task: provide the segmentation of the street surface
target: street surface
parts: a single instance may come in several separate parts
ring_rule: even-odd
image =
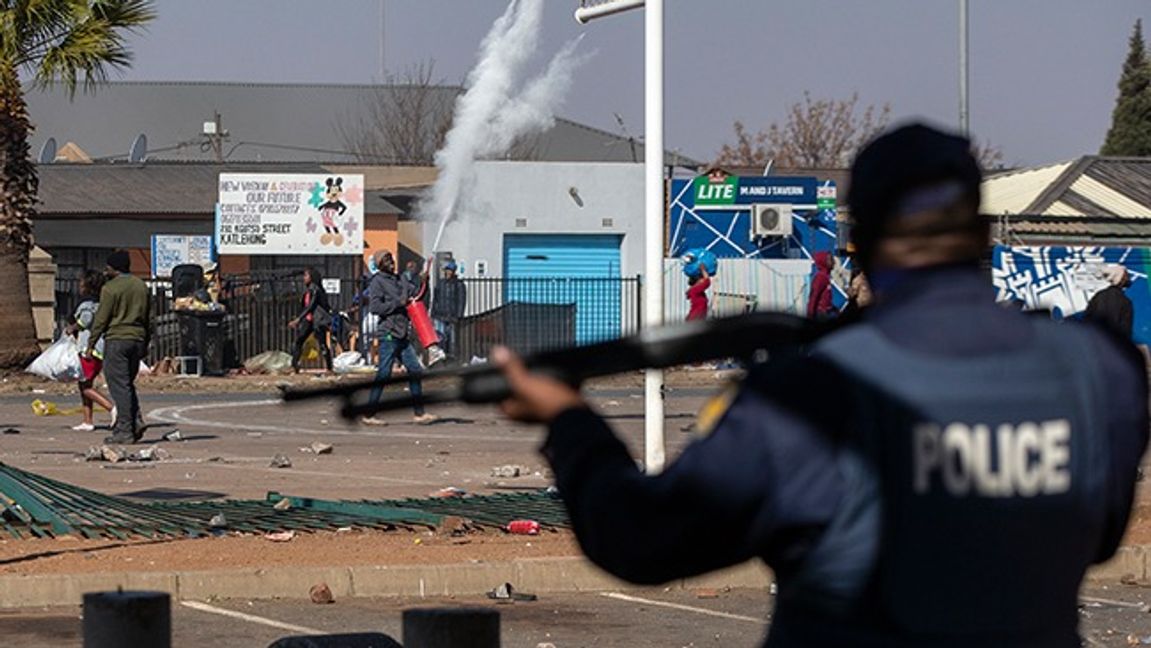
[[[268,491],[333,499],[422,497],[449,486],[475,493],[491,493],[500,489],[543,488],[550,484],[547,467],[538,453],[543,430],[504,421],[492,407],[437,406],[429,410],[442,418],[432,426],[413,425],[410,411],[384,415],[392,424],[376,427],[343,421],[336,413],[334,402],[283,405],[273,393],[143,394],[140,398],[149,423],[144,444],[157,443],[171,454],[168,460],[145,463],[84,462],[84,453],[91,445],[100,445],[110,431],[74,432],[69,428],[79,422],[79,416],[35,416],[30,403],[37,398],[54,401],[62,408],[76,405],[77,397],[29,394],[0,396],[0,430],[12,428],[20,433],[0,435],[0,462],[113,495],[150,499],[263,498]],[[591,392],[590,397],[632,447],[636,457],[642,456],[642,400],[638,391],[619,389]],[[690,424],[710,389],[694,388],[671,391],[667,407],[667,450],[673,457],[693,436],[681,430]],[[529,468],[525,477],[494,478],[492,468],[511,464]],[[316,455],[300,451],[315,441],[334,445],[332,454]],[[271,468],[271,458],[280,453],[293,461],[290,468]],[[163,441],[162,435],[178,429],[183,441]],[[107,414],[97,414],[97,425],[108,422]]]
[[[230,600],[178,603],[172,608],[174,647],[212,645],[242,648],[267,646],[280,637],[309,633],[382,632],[400,641],[402,610],[409,607],[444,606],[489,607],[500,611],[503,648],[532,648],[549,643],[558,648],[574,648],[586,646],[644,648],[694,646],[757,647],[765,634],[772,596],[761,590],[702,591],[668,591],[644,589],[619,593],[541,595],[538,601],[498,604],[484,598],[430,599],[341,599],[330,605],[317,605],[304,601],[258,601]],[[1080,609],[1081,630],[1086,646],[1123,646],[1151,644],[1151,615],[1145,609],[1151,598],[1151,589],[1133,586],[1086,589]],[[24,648],[71,648],[81,646],[80,611],[76,607],[0,612],[0,633],[5,645],[18,645]]]

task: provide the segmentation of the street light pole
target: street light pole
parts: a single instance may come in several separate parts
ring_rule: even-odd
[[[664,241],[664,99],[663,0],[648,0],[645,4],[645,216],[645,245],[644,328],[649,329],[663,325],[664,316],[663,275]],[[649,475],[662,471],[665,461],[664,411],[664,372],[658,368],[645,371],[645,470]]]
[[[664,174],[664,0],[605,0],[601,2],[581,2],[575,13],[576,20],[582,24],[591,20],[642,7],[646,9],[644,22],[645,58],[644,96],[645,104],[645,203],[643,311],[642,327],[646,330],[662,325],[664,320],[664,301],[663,288],[665,179]],[[647,473],[654,474],[662,471],[665,463],[664,396],[664,372],[658,369],[650,369],[645,372],[644,466]]]
[[[959,125],[961,133],[966,136],[970,134],[969,113],[969,80],[968,37],[969,30],[968,9],[968,0],[959,0],[959,96],[960,103],[959,110]]]

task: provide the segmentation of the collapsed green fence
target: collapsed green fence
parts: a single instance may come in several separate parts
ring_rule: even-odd
[[[446,516],[458,516],[481,526],[501,527],[514,519],[534,519],[545,527],[568,527],[566,512],[557,496],[544,491],[525,493],[423,499],[346,501],[318,499],[269,493],[265,500],[238,500],[144,503],[75,486],[0,463],[0,531],[16,539],[76,535],[89,538],[172,537],[197,537],[230,532],[261,534],[288,530],[311,531],[347,528],[394,530],[398,528],[439,527]],[[286,499],[289,505],[276,505]]]

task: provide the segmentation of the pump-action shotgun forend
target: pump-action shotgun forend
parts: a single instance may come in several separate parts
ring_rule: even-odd
[[[842,323],[814,322],[798,316],[774,312],[760,312],[731,317],[682,323],[645,330],[635,335],[595,344],[552,350],[526,356],[523,360],[529,369],[552,376],[577,388],[588,379],[638,370],[664,368],[727,358],[755,359],[760,355],[809,343]],[[501,371],[489,363],[450,370],[437,370],[424,373],[421,379],[447,385],[424,391],[421,401],[426,404],[453,402],[476,404],[499,402],[511,394]],[[384,393],[377,402],[369,402],[370,389],[408,382],[406,375],[392,378],[311,390],[284,390],[283,400],[287,402],[336,397],[343,399],[342,416],[351,418],[411,407],[414,401],[409,393]]]

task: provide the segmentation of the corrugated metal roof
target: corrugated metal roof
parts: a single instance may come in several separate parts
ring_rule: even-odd
[[[218,175],[223,172],[313,173],[317,174],[334,173],[324,165],[299,163],[289,164],[243,164],[149,163],[144,165],[114,164],[61,164],[41,165],[38,170],[40,180],[38,213],[43,217],[85,214],[121,215],[214,214],[218,191]],[[403,210],[391,203],[380,192],[368,191],[365,195],[365,209],[367,213],[401,214]]]
[[[125,159],[134,137],[143,132],[149,139],[149,160],[211,161],[215,154],[202,144],[201,126],[218,112],[230,137],[223,145],[228,161],[357,163],[343,136],[371,114],[370,106],[394,93],[411,92],[412,86],[372,85],[284,84],[185,82],[111,82],[100,86],[94,94],[77,94],[71,101],[63,89],[26,89],[30,116],[37,127],[30,144],[35,152],[49,136],[61,143],[74,142],[94,159]],[[554,126],[531,141],[530,158],[546,161],[630,161],[643,159],[643,144],[604,130],[557,117]],[[436,86],[428,103],[434,111],[450,111],[461,88],[457,86]],[[698,161],[668,153],[668,162],[697,167]],[[370,160],[384,165],[394,160]]]
[[[1080,212],[1064,202],[1058,201],[1051,205],[1048,209],[1043,212],[1043,215],[1054,216],[1075,216],[1082,215]]]
[[[981,208],[981,212],[986,214],[1021,213],[1033,202],[1073,164],[1068,161],[1049,165],[1011,172],[991,177],[984,181],[982,185],[983,194]]]
[[[1118,216],[1129,218],[1151,218],[1151,205],[1143,203],[1128,197],[1115,188],[1109,186],[1086,174],[1081,176],[1072,183],[1070,190],[1086,198],[1109,212]],[[1149,170],[1151,172],[1151,164],[1148,164]]]

